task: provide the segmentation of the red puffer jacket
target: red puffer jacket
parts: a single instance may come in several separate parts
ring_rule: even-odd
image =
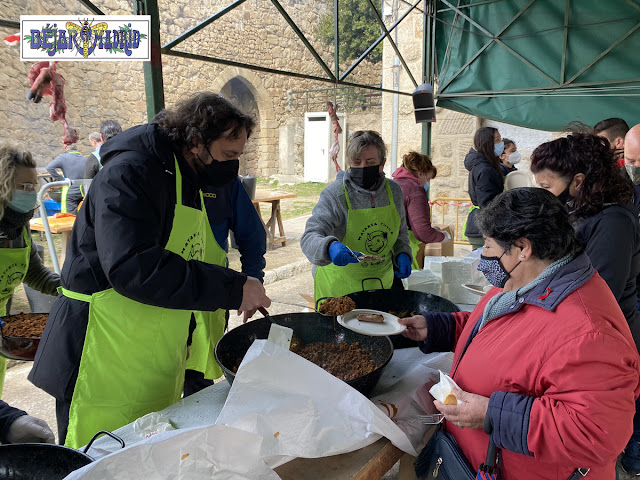
[[[453,378],[463,390],[491,398],[488,413],[494,427],[493,442],[502,447],[504,480],[566,480],[578,467],[591,469],[587,478],[596,480],[614,480],[615,462],[631,435],[635,407],[634,402],[640,392],[640,360],[627,323],[606,283],[593,269],[583,254],[534,289],[505,313],[488,322],[473,339],[459,364],[460,355],[488,300],[502,291],[494,287],[471,312],[453,313],[455,321],[455,350]],[[449,422],[446,429],[455,437],[474,470],[485,460],[489,436],[481,430],[461,429]]]

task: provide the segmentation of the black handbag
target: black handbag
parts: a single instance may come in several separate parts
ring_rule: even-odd
[[[422,451],[415,462],[415,471],[419,480],[438,478],[444,480],[474,480],[476,475],[469,463],[462,453],[454,437],[439,426],[436,432]]]

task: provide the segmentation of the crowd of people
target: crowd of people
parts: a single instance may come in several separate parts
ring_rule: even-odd
[[[239,158],[254,129],[254,120],[220,95],[203,93],[184,100],[147,123],[123,131],[117,122],[107,120],[89,137],[95,150],[85,157],[72,144],[46,167],[54,179],[93,179],[89,190],[70,188],[62,194],[65,209],[77,215],[61,277],[45,269],[32,246],[28,224],[36,205],[36,165],[29,153],[8,145],[0,147],[0,232],[4,241],[0,264],[23,263],[18,275],[4,276],[0,291],[3,308],[15,287],[23,281],[46,294],[61,292],[53,307],[28,379],[55,398],[59,442],[78,448],[98,430],[117,428],[211,384],[222,373],[212,357],[214,345],[224,332],[230,308],[244,313],[244,321],[270,302],[263,287],[266,241],[263,226],[238,177]],[[473,249],[483,248],[478,268],[493,287],[472,311],[449,314],[430,312],[399,320],[425,353],[453,350],[457,405],[434,404],[445,416],[444,428],[455,438],[470,465],[482,464],[489,440],[500,450],[503,478],[568,478],[578,469],[589,469],[593,478],[614,479],[617,456],[624,450],[622,467],[640,475],[640,359],[637,352],[640,339],[640,124],[630,130],[622,119],[606,119],[588,131],[573,132],[537,146],[530,156],[530,170],[539,188],[505,188],[505,178],[520,171],[522,156],[514,140],[505,139],[495,127],[478,128],[463,163],[468,172],[468,191],[472,204],[464,232]],[[401,281],[419,268],[419,245],[452,240],[449,233],[430,224],[429,191],[438,171],[428,155],[408,151],[390,179],[384,173],[388,153],[381,135],[368,129],[351,133],[346,149],[348,168],[323,190],[301,238],[301,249],[313,265],[315,299],[338,297],[362,290],[403,289]],[[51,431],[41,421],[0,403],[0,441],[53,441]],[[232,231],[242,254],[242,272],[227,269],[228,234]]]

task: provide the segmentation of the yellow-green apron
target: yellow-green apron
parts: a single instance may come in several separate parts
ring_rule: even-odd
[[[23,281],[28,269],[29,265],[31,249],[31,239],[25,227],[23,233],[25,243],[25,247],[21,248],[4,248],[0,249],[0,317],[8,314],[6,307],[9,299],[15,290]],[[0,356],[0,398],[2,394],[6,369],[6,358]]]
[[[62,188],[61,199],[61,213],[68,213],[67,199],[69,190],[69,186],[65,186]],[[83,199],[84,199],[84,192],[83,185],[80,185],[79,188],[81,194]]]
[[[466,238],[466,229],[467,223],[469,216],[473,210],[478,209],[479,209],[479,207],[475,205],[471,205],[473,206],[469,207],[468,214],[467,218],[463,224],[462,229]],[[467,239],[468,241],[468,238]]]
[[[412,270],[420,270],[420,267],[417,261],[417,255],[419,250],[419,246],[421,242],[417,239],[411,230],[408,230],[409,237],[412,254]]]
[[[150,412],[160,410],[179,400],[183,389],[187,341],[192,310],[176,310],[143,304],[119,294],[111,289],[87,295],[61,289],[65,296],[90,303],[89,317],[82,355],[69,413],[69,425],[65,445],[74,448],[85,445],[98,430],[114,430]],[[202,211],[182,205],[182,178],[176,159],[176,205],[171,233],[165,248],[187,260],[201,261],[210,247],[207,232],[211,231],[201,193]]]
[[[352,209],[347,191],[343,184],[348,211],[348,216],[345,235],[342,242],[352,250],[373,256],[385,257],[383,261],[377,261],[354,263],[341,267],[331,264],[317,268],[314,279],[314,291],[316,302],[319,298],[343,296],[355,292],[364,290],[389,289],[392,285],[394,277],[392,258],[393,248],[397,240],[401,223],[400,215],[396,209],[389,183],[385,180],[385,185],[389,200],[389,206],[365,209]]]
[[[222,376],[223,372],[215,360],[214,350],[217,342],[224,334],[225,316],[225,309],[219,309],[214,312],[194,312],[196,323],[196,328],[193,334],[189,357],[185,368],[203,373],[206,379],[213,380]],[[203,262],[222,266],[226,266],[227,253],[219,246],[210,227],[207,231],[207,248],[204,254]]]

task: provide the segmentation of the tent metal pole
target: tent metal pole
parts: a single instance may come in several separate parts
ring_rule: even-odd
[[[334,74],[334,78],[340,78],[339,67],[339,0],[334,0],[334,67],[335,71]],[[337,105],[334,106],[337,108]]]
[[[387,33],[383,33],[375,42],[368,47],[365,51],[339,78],[342,80],[348,76],[367,56],[370,52],[374,49],[387,37]],[[395,30],[398,25],[402,22],[407,15],[413,11],[422,0],[417,0],[412,6],[412,7],[405,12],[388,30],[389,34],[390,33]]]
[[[201,30],[219,18],[228,13],[246,1],[247,0],[236,0],[236,1],[222,9],[216,13],[176,38],[170,42],[163,46],[163,50],[171,49],[181,43],[185,40]]]
[[[386,34],[388,39],[398,58],[410,79],[415,87],[419,86],[418,85],[406,63],[398,48],[396,42],[393,41],[385,24],[372,1],[373,0],[367,0],[370,5],[373,12],[380,26]]]
[[[105,13],[103,12],[97,7],[89,0],[79,0],[79,2],[86,6],[86,7],[94,13],[98,15],[105,15]]]
[[[571,84],[574,80],[604,57],[616,47],[636,31],[640,28],[640,23],[632,28],[604,51],[583,68],[565,83],[565,85]]]
[[[422,47],[423,45],[422,55],[423,59],[422,78],[422,83],[432,83],[433,74],[432,69],[432,30],[434,26],[431,20],[431,15],[433,2],[430,0],[424,0],[423,15],[423,36]],[[421,127],[422,132],[421,151],[424,154],[431,155],[432,126],[431,122],[422,122]]]
[[[548,79],[553,85],[559,85],[557,81],[538,68],[517,52],[505,44],[499,37],[517,18],[533,4],[537,0],[532,0],[520,10],[502,30],[496,35],[494,35],[467,15],[460,11],[458,7],[453,6],[448,0],[441,0],[442,2],[450,7],[457,12],[470,23],[484,33],[492,38],[471,61],[472,61],[493,42],[496,42],[508,51],[531,69]],[[441,90],[442,92],[447,87],[456,76],[460,74],[462,70],[468,66],[471,62],[468,62],[464,67],[457,72],[455,76],[444,85]]]
[[[18,22],[8,20],[4,19],[0,19],[0,27],[10,28],[11,29],[20,30],[20,23]]]
[[[564,23],[564,34],[562,55],[561,68],[560,83],[564,84],[565,79],[566,61],[566,57],[568,40],[569,26],[570,10],[570,6],[571,0],[566,0],[565,12]]]
[[[511,50],[497,38],[503,33],[537,0],[530,0],[529,3],[524,6],[498,33],[495,37],[490,40],[482,47],[477,51],[475,55],[452,76],[445,84],[440,87],[440,92],[444,92],[449,85],[450,84],[494,42],[498,42],[508,49]],[[456,10],[456,14],[460,15],[475,26],[487,34],[493,36],[493,35],[461,12]],[[517,56],[526,63],[530,63],[516,53]],[[444,0],[443,1],[450,6],[452,5]],[[537,67],[530,65],[532,67],[538,71]],[[548,77],[553,82],[557,84],[554,80]],[[511,51],[512,55],[515,52]],[[541,73],[546,76],[542,71]]]
[[[334,81],[336,78],[331,70],[317,52],[297,25],[281,5],[278,0],[271,0],[271,1],[281,15],[293,30],[303,43],[311,54],[329,77]]]
[[[224,65],[237,67],[267,73],[276,74],[326,83],[336,84],[380,92],[411,96],[411,92],[396,91],[375,86],[360,84],[352,82],[339,81],[328,78],[275,69],[223,59],[174,50],[166,50],[163,54]]]
[[[151,51],[151,61],[147,62],[143,62],[143,68],[145,88],[145,94],[147,110],[147,120],[150,122],[155,115],[164,109],[164,94],[160,37],[160,20],[157,0],[137,0],[135,8],[135,13],[139,15],[151,15],[151,29],[150,33]]]

